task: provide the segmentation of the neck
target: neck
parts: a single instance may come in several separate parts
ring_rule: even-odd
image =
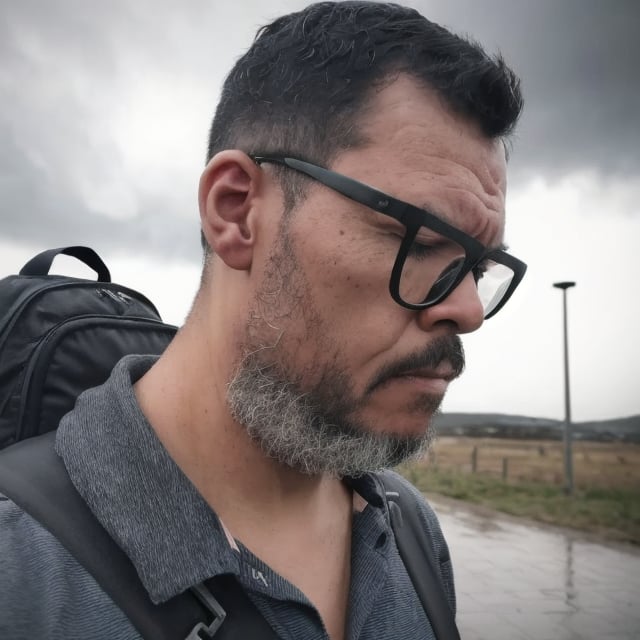
[[[135,391],[142,410],[168,452],[215,512],[233,537],[241,542],[275,571],[300,589],[317,608],[331,637],[338,640],[344,637],[350,580],[352,516],[353,504],[351,494],[340,480],[324,476],[308,476],[281,465],[266,456],[249,437],[244,427],[235,421],[227,408],[226,391],[233,359],[229,338],[215,342],[205,330],[198,331],[188,324],[178,334],[167,350],[150,371],[136,384]]]
[[[181,469],[230,530],[234,533],[265,519],[281,524],[286,520],[292,527],[297,519],[309,525],[318,518],[326,517],[327,511],[345,503],[349,493],[339,480],[325,476],[308,476],[268,458],[248,436],[244,427],[236,422],[230,414],[226,402],[226,388],[233,359],[226,341],[217,350],[214,344],[203,344],[202,333],[186,325],[154,366],[134,387],[142,410],[164,446]]]

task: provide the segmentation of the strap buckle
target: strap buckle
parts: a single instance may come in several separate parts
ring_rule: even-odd
[[[197,623],[185,639],[186,640],[209,640],[213,638],[224,621],[226,617],[226,612],[221,605],[209,590],[202,584],[191,587],[191,590],[205,608],[213,615],[213,619],[209,625],[202,622]]]

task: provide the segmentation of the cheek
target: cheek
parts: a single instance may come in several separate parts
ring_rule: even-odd
[[[322,317],[327,336],[347,368],[353,370],[364,367],[379,355],[393,347],[406,327],[407,315],[392,299],[389,292],[389,281],[397,248],[392,239],[376,236],[370,240],[340,230],[332,237],[333,242],[324,244],[322,251],[316,251],[317,243],[308,243],[300,257],[308,266],[306,270],[314,305]]]
[[[379,298],[387,294],[389,280],[397,248],[389,238],[381,234],[373,234],[370,229],[351,231],[339,229],[332,234],[325,235],[323,241],[307,241],[302,247],[301,260],[307,261],[316,284],[318,294],[338,306],[354,307],[358,305],[369,306],[375,298]]]

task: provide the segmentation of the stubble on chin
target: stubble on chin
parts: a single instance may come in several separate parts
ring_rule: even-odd
[[[393,466],[424,453],[434,437],[433,427],[428,427],[420,436],[401,436],[393,432],[393,425],[385,432],[375,431],[358,419],[368,399],[356,397],[346,363],[342,362],[340,349],[329,337],[324,322],[313,301],[309,284],[297,259],[289,234],[283,229],[268,261],[263,279],[246,319],[243,342],[237,346],[239,358],[227,392],[228,406],[233,417],[267,456],[286,466],[308,475],[355,476]],[[440,403],[432,398],[422,410],[426,410],[425,423]]]
[[[425,452],[435,434],[431,426],[422,437],[405,437],[373,432],[365,425],[358,423],[348,401],[344,401],[344,387],[333,390],[334,396],[330,410],[319,400],[317,392],[303,392],[290,382],[275,375],[276,368],[246,361],[229,384],[228,401],[233,417],[244,426],[250,438],[258,445],[265,455],[288,467],[307,475],[329,475],[340,478],[347,476],[355,477],[367,472],[391,467]],[[323,388],[322,395],[331,395],[332,391]]]
[[[297,341],[290,341],[284,328],[276,341],[266,344],[255,341],[256,337],[269,334],[273,326],[254,313],[247,328],[247,340],[241,347],[242,357],[228,386],[228,405],[235,420],[244,427],[251,440],[258,445],[265,455],[283,465],[307,475],[328,475],[336,477],[356,477],[365,473],[395,466],[411,458],[423,455],[433,440],[434,430],[427,423],[439,404],[440,399],[424,399],[413,408],[425,416],[425,432],[419,435],[401,436],[391,431],[400,425],[390,425],[387,431],[374,430],[359,418],[369,398],[357,398],[345,367],[340,365],[339,351],[330,349],[322,334],[312,335],[307,331],[303,346]],[[305,367],[296,361],[297,346],[307,347],[311,344],[319,346]],[[321,323],[313,323],[314,330],[320,331]]]

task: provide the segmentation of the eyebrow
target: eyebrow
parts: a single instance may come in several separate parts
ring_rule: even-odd
[[[442,213],[439,211],[435,210],[429,205],[425,203],[422,203],[416,206],[428,212],[438,218],[442,221],[448,224],[452,225],[452,222],[447,215]]]
[[[490,251],[497,251],[495,250],[506,252],[508,249],[508,245],[503,242],[500,243],[500,244],[495,247],[488,247],[489,252]]]
[[[449,216],[438,211],[436,211],[430,206],[423,203],[417,207],[429,213],[443,222],[452,226],[460,231],[465,232],[456,225],[452,221]],[[495,246],[486,246],[487,251],[493,251],[498,250],[507,252],[509,247],[506,243],[502,242]]]

